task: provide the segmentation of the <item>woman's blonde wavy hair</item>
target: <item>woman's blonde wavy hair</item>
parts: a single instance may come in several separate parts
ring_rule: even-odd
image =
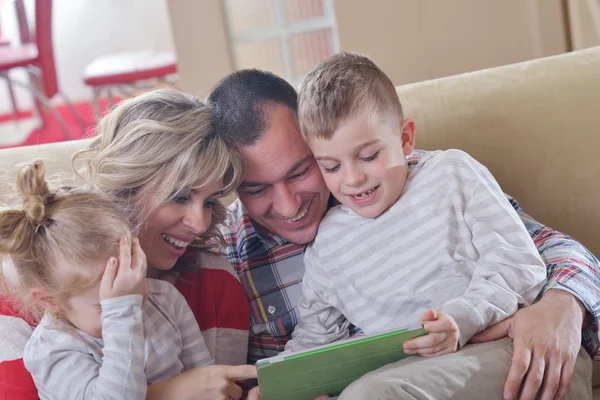
[[[214,130],[212,113],[209,107],[196,97],[169,89],[162,89],[145,93],[120,103],[98,123],[98,135],[87,148],[76,153],[71,160],[73,169],[92,189],[109,197],[128,218],[134,235],[139,235],[149,215],[157,208],[170,201],[178,194],[184,194],[193,188],[204,187],[223,179],[223,196],[227,195],[237,187],[243,178],[244,166],[241,156],[235,149],[229,147]],[[210,247],[222,242],[220,227],[226,216],[225,207],[220,203],[212,208],[212,222],[208,230],[192,244],[201,247]],[[151,207],[145,207],[143,199],[152,194],[156,200]]]

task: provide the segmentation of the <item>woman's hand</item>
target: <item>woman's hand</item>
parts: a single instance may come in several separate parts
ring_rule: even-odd
[[[406,341],[403,346],[404,352],[408,354],[416,354],[426,357],[431,357],[456,352],[458,347],[459,332],[458,327],[454,319],[448,314],[441,312],[436,312],[430,309],[425,312],[421,319],[424,328],[430,334]]]
[[[249,391],[248,395],[247,400],[261,400],[260,391],[259,387],[255,387]]]
[[[254,387],[256,388],[251,389],[248,395],[247,400],[261,400],[259,387]],[[325,400],[329,398],[331,398],[327,395],[323,395],[316,398],[313,400]]]
[[[147,266],[146,257],[140,246],[137,237],[133,240],[131,249],[125,237],[121,237],[119,243],[120,250],[119,259],[111,257],[108,262],[103,275],[100,286],[100,299],[103,300],[134,294],[144,295]]]
[[[256,379],[256,367],[251,365],[230,366],[222,365],[210,365],[212,366],[199,367],[186,371],[170,379],[153,384],[149,386],[146,399],[157,400],[169,400],[173,399],[184,400],[227,400],[231,399],[236,400],[240,399],[242,395],[242,390],[235,382],[241,380],[252,379]]]
[[[218,365],[201,367],[189,371],[194,373],[193,381],[195,385],[194,393],[197,395],[196,400],[237,400],[241,398],[243,391],[235,382],[243,380],[256,378],[256,367],[251,365],[232,366]],[[253,398],[260,399],[260,396]]]

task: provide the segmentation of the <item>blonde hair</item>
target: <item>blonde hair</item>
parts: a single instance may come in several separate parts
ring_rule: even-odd
[[[129,236],[128,224],[110,201],[91,191],[63,187],[51,191],[45,178],[45,170],[43,162],[37,161],[31,164],[27,164],[18,171],[16,178],[17,193],[22,201],[21,207],[0,211],[0,254],[9,256],[18,276],[19,281],[17,293],[8,293],[17,296],[26,310],[39,317],[42,310],[38,307],[30,296],[30,288],[42,287],[54,298],[61,307],[65,308],[70,297],[99,282],[109,257],[118,255],[118,239],[122,236]]]
[[[298,115],[301,130],[305,137],[314,136],[323,139],[330,139],[337,128],[350,119],[366,113],[371,116],[392,124],[394,128],[399,127],[403,119],[402,107],[393,83],[375,63],[365,56],[355,53],[341,52],[323,61],[310,71],[300,84],[298,99]]]
[[[243,162],[238,152],[228,146],[214,130],[211,110],[196,97],[168,89],[162,89],[145,93],[120,103],[98,123],[98,136],[88,148],[75,154],[72,160],[72,166],[91,188],[104,194],[124,211],[131,224],[136,235],[140,233],[147,218],[155,209],[168,202],[178,194],[182,194],[197,186],[204,187],[223,179],[223,195],[233,192],[243,178]],[[225,207],[221,204],[212,207],[212,222],[208,230],[195,241],[195,245],[205,245],[215,239],[221,240],[219,225],[225,221]],[[148,208],[143,200],[149,195],[155,195],[154,204]]]

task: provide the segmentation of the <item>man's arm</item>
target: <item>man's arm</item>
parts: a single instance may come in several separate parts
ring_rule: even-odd
[[[505,386],[504,399],[512,399],[523,383],[520,400],[532,400],[539,387],[543,386],[540,399],[562,399],[566,394],[572,379],[575,362],[581,343],[593,358],[600,359],[599,350],[598,323],[600,315],[600,268],[598,260],[582,245],[567,235],[553,230],[537,222],[521,210],[517,202],[509,197],[511,203],[521,218],[546,265],[548,282],[538,296],[539,300],[536,304],[519,310],[514,316],[495,325],[472,339],[473,343],[493,340],[509,335],[514,341],[513,362]]]
[[[600,338],[599,333],[600,311],[600,262],[587,248],[569,236],[539,223],[523,211],[518,203],[514,198],[507,196],[509,200],[521,218],[534,242],[547,268],[547,283],[538,296],[538,300],[548,296],[554,297],[553,289],[561,290],[570,293],[574,298],[569,299],[573,302],[574,312],[581,308],[583,325],[582,344],[593,359],[600,359]],[[587,310],[589,318],[585,318]],[[563,300],[570,297],[562,296]]]

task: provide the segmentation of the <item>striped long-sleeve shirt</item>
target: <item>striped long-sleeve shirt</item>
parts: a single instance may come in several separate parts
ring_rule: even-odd
[[[260,230],[238,199],[230,207],[231,218],[225,236],[227,241],[226,256],[237,271],[250,307],[251,317],[248,362],[253,363],[260,359],[277,355],[283,350],[298,321],[298,304],[304,272],[303,258],[305,245],[291,243],[274,234],[266,234]],[[519,215],[545,264],[548,281],[540,293],[539,298],[549,289],[566,290],[580,300],[592,317],[582,330],[582,344],[594,359],[600,361],[600,339],[599,332],[600,310],[600,264],[597,258],[581,244],[566,234],[557,231],[536,221],[523,211],[516,200],[506,194],[507,200]],[[428,152],[416,149],[408,158],[409,168],[413,169]]]
[[[168,379],[194,367],[214,364],[213,359],[207,348],[196,321],[183,296],[169,283],[157,280],[149,280],[149,290],[148,301],[142,304],[142,295],[131,295],[102,301],[102,339],[92,337],[46,315],[34,331],[25,348],[24,355],[25,366],[31,373],[41,399],[65,400],[74,399],[82,400],[95,399],[145,399],[148,384]]]
[[[506,200],[498,184],[486,168],[461,150],[428,153],[410,173],[401,196],[391,208],[376,218],[363,218],[344,205],[333,207],[323,219],[314,242],[307,249],[304,260],[305,271],[299,308],[300,321],[285,350],[301,350],[348,337],[350,322],[368,334],[415,324],[427,309],[441,310],[453,317],[459,327],[459,345],[463,346],[473,335],[513,314],[519,305],[531,305],[545,282],[545,268],[530,236],[515,211]]]

